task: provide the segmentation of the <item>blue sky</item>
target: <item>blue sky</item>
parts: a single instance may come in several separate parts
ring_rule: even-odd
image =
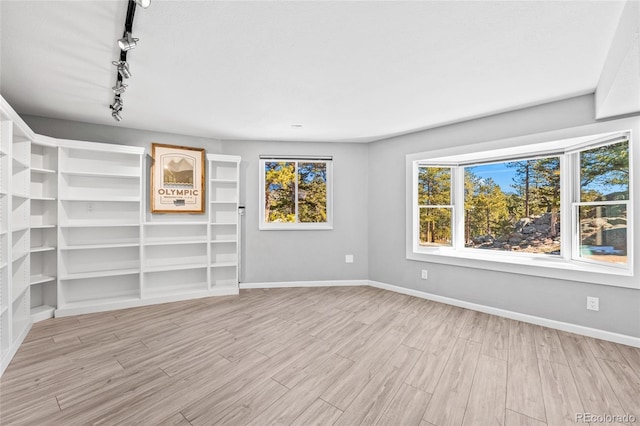
[[[503,192],[515,192],[511,185],[514,183],[513,179],[516,175],[515,168],[506,167],[506,163],[500,163],[496,164],[492,164],[470,167],[469,169],[477,176],[481,178],[492,178],[495,183],[499,185]]]

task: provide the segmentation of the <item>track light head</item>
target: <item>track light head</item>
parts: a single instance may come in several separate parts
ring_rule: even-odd
[[[135,0],[135,3],[141,7],[146,9],[147,8],[150,6],[151,2],[151,0]]]
[[[125,92],[127,85],[123,84],[119,79],[116,83],[116,85],[112,87],[114,94],[119,95]]]
[[[126,32],[122,39],[118,39],[118,45],[122,51],[128,51],[136,47],[139,40],[138,38],[133,38],[130,32]]]
[[[113,110],[118,112],[122,110],[123,106],[123,103],[119,96],[116,96],[114,102],[110,107]]]
[[[112,64],[117,67],[117,69],[119,73],[122,77],[126,79],[131,77],[131,72],[130,72],[128,63],[125,61],[113,61]]]
[[[120,111],[113,110],[112,113],[112,117],[113,117],[115,121],[120,122],[122,120],[122,116],[120,115]]]

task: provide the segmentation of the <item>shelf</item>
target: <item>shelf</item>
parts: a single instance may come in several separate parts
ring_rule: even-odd
[[[8,309],[8,305],[6,306],[5,306],[2,308],[0,308],[0,316],[4,314]]]
[[[176,241],[166,240],[164,241],[159,241],[145,242],[144,245],[147,246],[155,246],[172,245],[176,245],[199,244],[206,244],[208,240],[194,240]]]
[[[118,173],[99,172],[81,171],[61,171],[61,174],[76,176],[97,177],[123,178],[129,179],[130,178],[140,178],[141,176],[140,174]]]
[[[100,249],[109,248],[117,248],[132,247],[139,246],[139,243],[113,243],[111,244],[91,244],[81,245],[65,246],[61,247],[61,250],[69,250],[67,251],[76,250]]]
[[[62,224],[58,225],[62,228],[93,228],[114,227],[137,227],[141,225],[134,223],[113,224],[97,223],[91,224],[65,224],[67,225]]]
[[[126,275],[140,274],[140,269],[136,268],[134,269],[124,269],[116,270],[100,271],[90,272],[76,273],[70,274],[60,277],[61,281],[77,280],[81,279],[106,277]]]
[[[181,265],[166,265],[146,267],[142,271],[146,273],[151,272],[157,272],[176,271],[181,270],[200,269],[208,267],[206,264],[183,264]]]
[[[128,197],[86,197],[80,198],[76,197],[72,198],[68,197],[64,198],[60,198],[60,201],[64,201],[87,202],[141,202],[140,197],[134,196]]]
[[[33,229],[41,229],[54,228],[58,225],[52,224],[49,224],[45,225],[31,225],[30,228]]]
[[[55,317],[54,314],[56,308],[48,305],[43,305],[39,306],[30,308],[30,315],[33,322],[36,322]]]
[[[211,182],[226,183],[235,183],[239,182],[235,179],[221,179],[214,178],[210,179]]]
[[[238,204],[238,202],[236,201],[210,201],[211,204]]]
[[[215,268],[235,267],[239,266],[237,262],[217,262],[211,264],[210,267]]]
[[[12,297],[12,303],[16,303],[14,302],[20,298],[20,297],[24,295],[25,292],[29,289],[29,285],[26,285],[18,291],[17,294],[13,294]],[[15,311],[14,309],[14,313],[15,315]]]
[[[37,168],[31,167],[31,171],[32,173],[45,174],[55,174],[57,173],[56,170],[47,169],[41,168]]]
[[[29,195],[22,194],[18,193],[12,193],[12,196],[18,198],[28,199],[30,198]]]
[[[54,197],[41,197],[34,196],[30,197],[31,200],[44,201],[56,201],[56,198]]]
[[[36,253],[41,252],[52,251],[56,249],[56,247],[54,246],[43,246],[39,247],[32,247],[30,250],[31,253]]]
[[[151,225],[152,226],[170,226],[191,225],[207,225],[206,221],[186,221],[182,222],[144,222],[143,225],[147,226]]]
[[[56,276],[51,276],[40,274],[29,277],[31,278],[30,279],[30,285],[36,285],[54,281],[56,280]]]
[[[67,309],[71,309],[93,307],[98,306],[102,308],[105,305],[139,301],[141,297],[137,296],[127,295],[128,296],[105,297],[99,297],[95,299],[74,302],[70,302],[66,303],[58,308],[58,310]]]
[[[20,227],[13,229],[12,230],[13,233],[22,232],[30,229],[30,226],[24,226]]]
[[[236,226],[237,224],[238,223],[226,222],[211,222],[213,223],[209,223],[213,226]]]
[[[6,263],[0,264],[0,269],[2,269],[8,266],[8,262],[4,262]]]
[[[237,243],[237,240],[233,239],[228,239],[224,240],[211,240],[210,243],[215,244],[235,243]]]

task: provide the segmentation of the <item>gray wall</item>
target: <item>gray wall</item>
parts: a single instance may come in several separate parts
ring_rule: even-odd
[[[368,279],[507,310],[624,334],[640,337],[640,291],[622,288],[406,260],[405,255],[405,154],[441,148],[465,145],[594,123],[594,96],[588,95],[406,135],[365,145],[356,144],[222,141],[25,116],[25,120],[37,133],[62,138],[134,145],[149,147],[151,141],[156,142],[205,147],[207,152],[241,155],[241,202],[245,207],[242,282],[298,281]],[[313,154],[334,156],[334,229],[330,231],[258,231],[258,158],[260,154]],[[600,297],[600,312],[586,311],[586,296]],[[344,264],[344,254],[355,254],[355,264]],[[420,280],[420,269],[429,269],[429,281]]]
[[[91,124],[24,115],[23,119],[36,133],[59,138],[141,146],[150,151],[151,142],[206,148],[207,152],[238,155],[242,156],[241,171],[240,203],[247,208],[243,224],[241,281],[246,282],[312,281],[323,280],[366,280],[368,273],[367,192],[368,150],[367,145],[359,144],[220,141],[217,140]],[[258,163],[260,154],[279,155],[312,155],[333,156],[334,192],[334,230],[300,231],[258,231]],[[354,254],[354,264],[345,264],[345,254]]]
[[[550,319],[640,337],[640,290],[613,287],[438,264],[405,260],[405,154],[471,144],[595,123],[593,96],[589,95],[411,134],[369,144],[369,279],[456,299]],[[600,312],[586,311],[586,296],[600,297]],[[420,269],[429,269],[429,279],[425,281],[420,279]]]

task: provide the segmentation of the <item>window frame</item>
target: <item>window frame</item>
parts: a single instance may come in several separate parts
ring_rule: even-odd
[[[640,126],[638,118],[630,118],[575,128],[481,143],[406,155],[407,177],[407,210],[406,255],[407,259],[515,273],[633,288],[640,288],[633,278],[638,275],[638,260],[634,242],[639,240],[638,231],[633,225],[634,215],[634,206],[638,207],[638,189],[634,183],[634,172],[638,165],[637,154],[637,142],[633,135],[639,134]],[[511,252],[480,250],[464,246],[464,230],[465,210],[458,205],[464,200],[464,185],[455,182],[464,182],[464,168],[485,163],[556,156],[560,156],[561,183],[560,218],[561,254],[557,256]],[[610,145],[605,141],[625,134],[629,141],[629,200],[615,201],[611,204],[627,204],[627,265],[608,264],[581,257],[579,251],[580,230],[575,201],[580,194],[579,157],[581,152],[602,145]],[[419,219],[417,207],[417,166],[452,167],[452,198],[453,210],[452,247],[420,247],[416,226]]]
[[[302,156],[265,156],[260,158],[259,163],[259,215],[258,219],[259,225],[259,230],[329,230],[333,229],[333,159],[330,157],[312,157],[306,158]],[[265,217],[265,166],[267,162],[291,162],[295,163],[295,175],[296,177],[294,190],[295,192],[295,212],[296,222],[266,222]],[[327,216],[327,222],[297,222],[298,218],[298,163],[324,163],[326,166],[326,186],[327,200],[326,204]]]

